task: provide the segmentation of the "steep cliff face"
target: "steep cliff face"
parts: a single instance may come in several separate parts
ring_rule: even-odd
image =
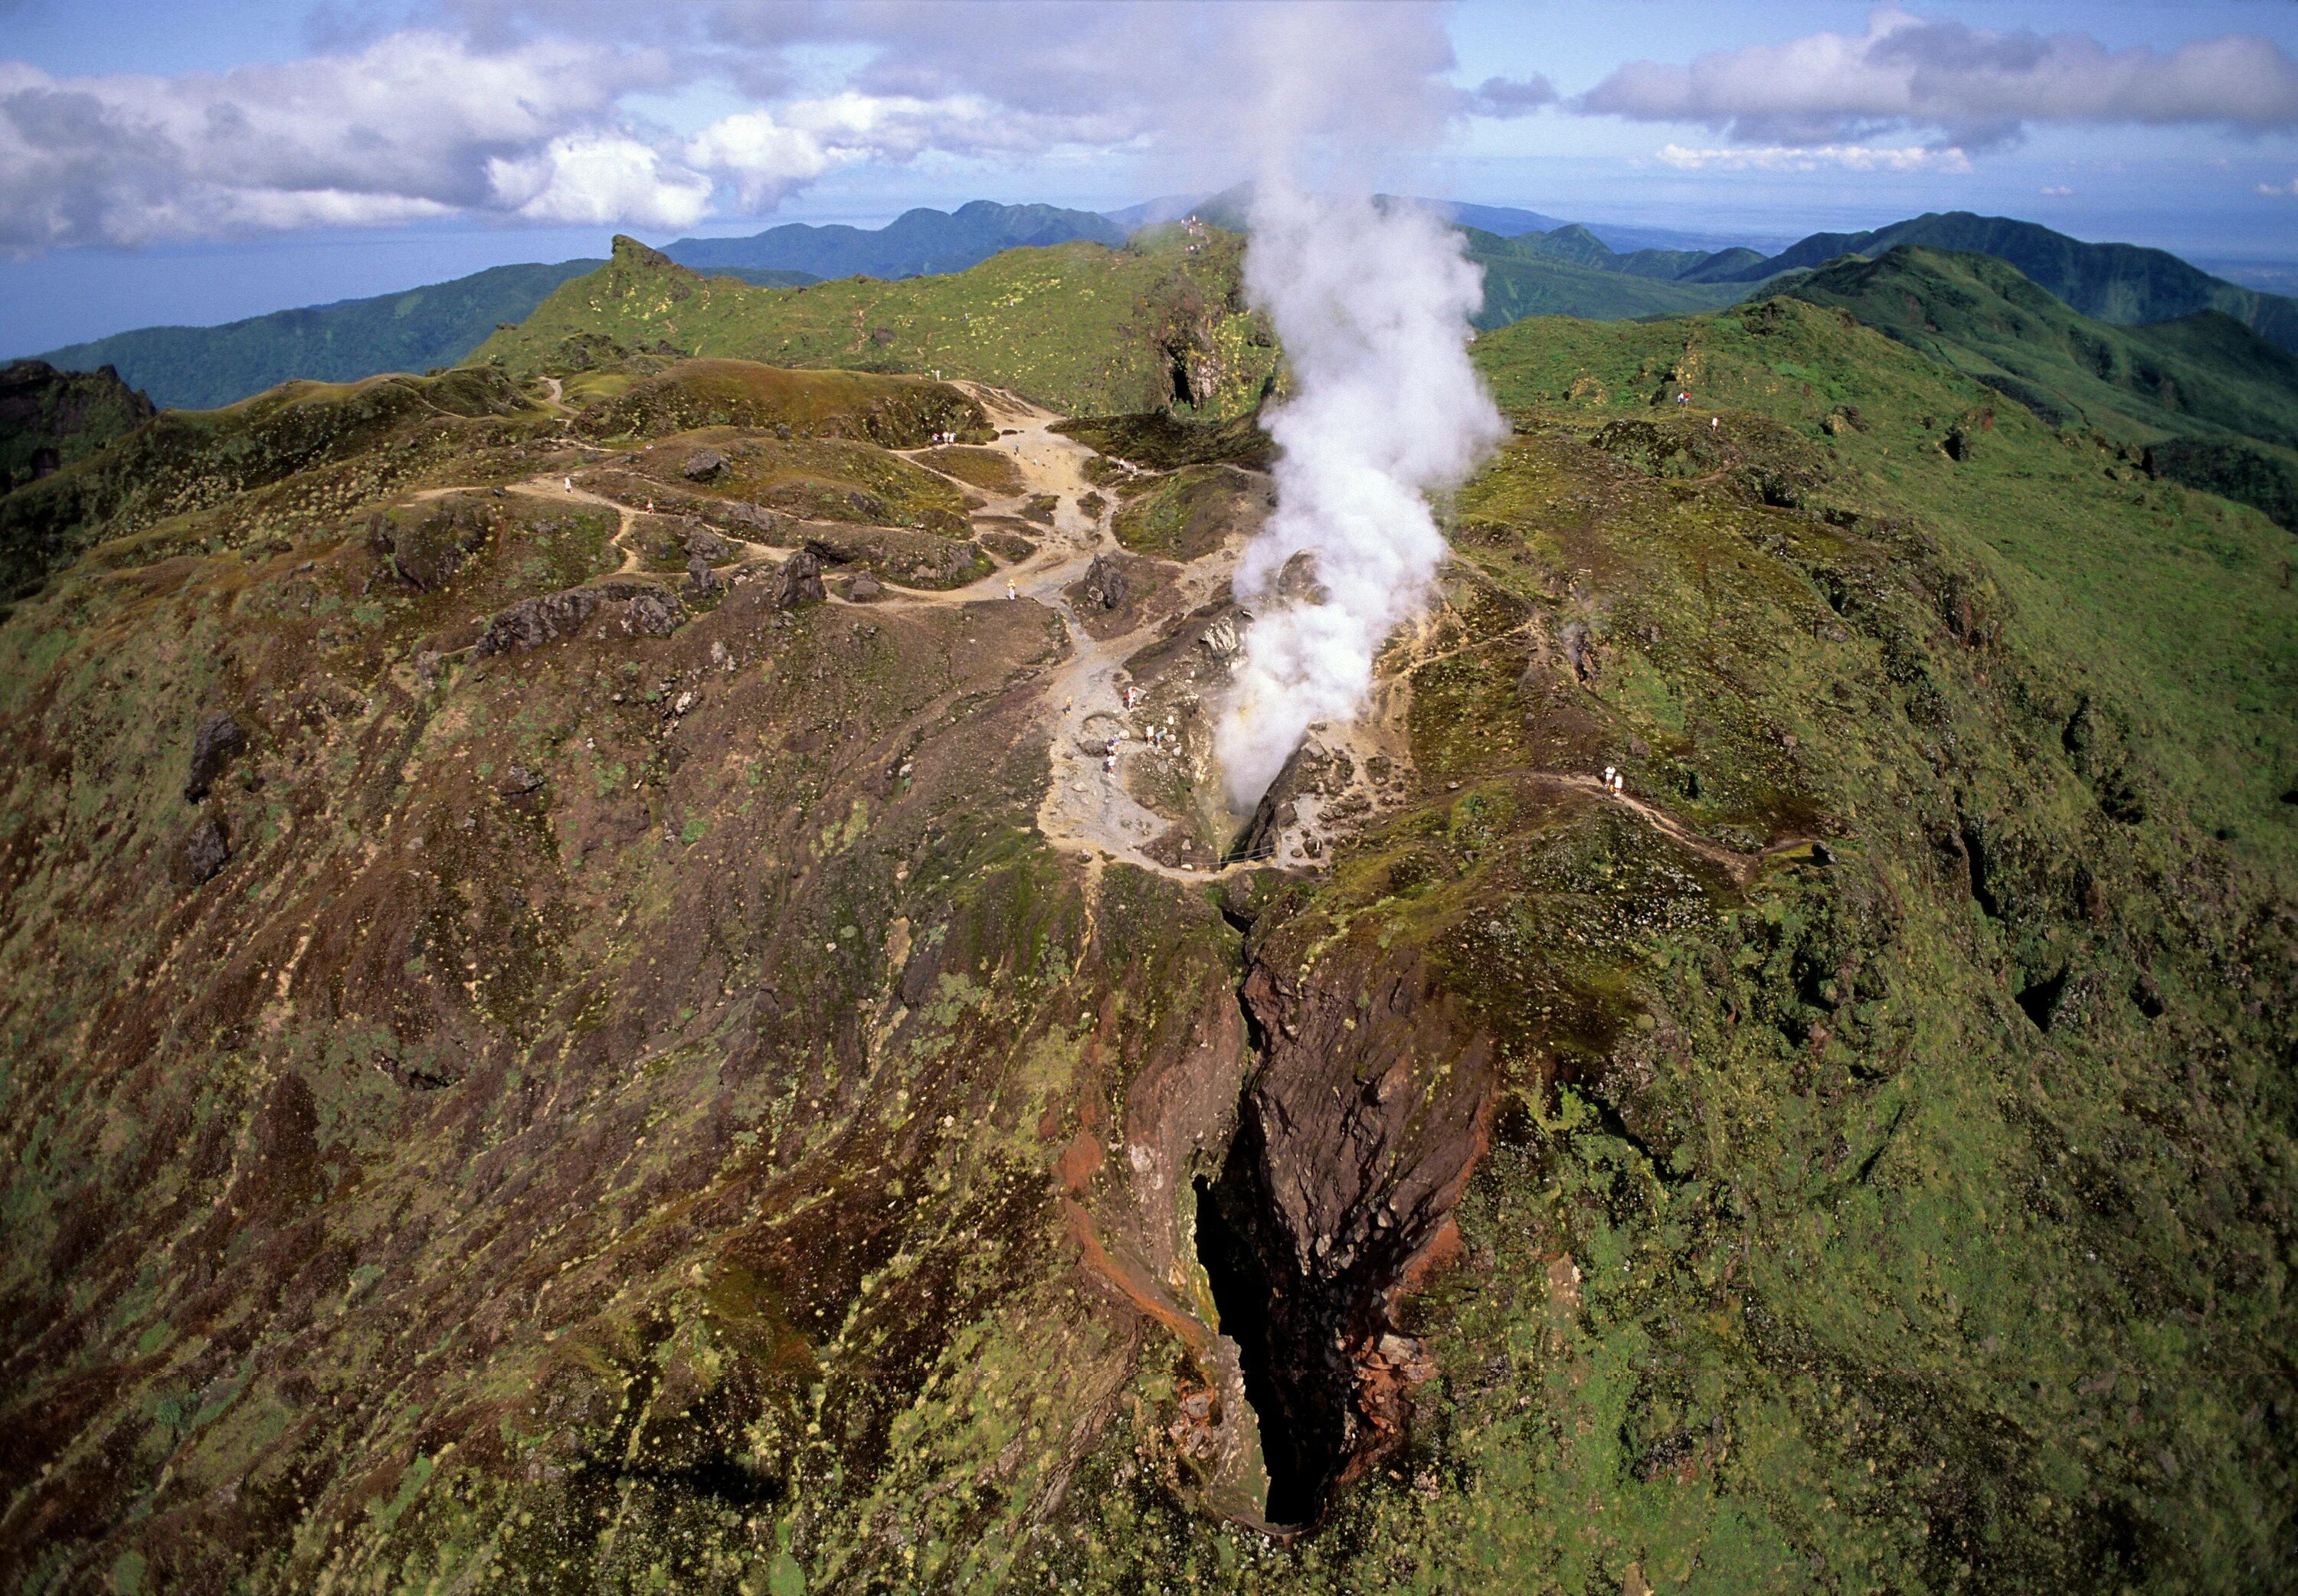
[[[38,360],[18,360],[0,369],[0,494],[56,472],[65,465],[95,452],[156,412],[150,399],[130,388],[109,365],[92,371],[63,371]]]

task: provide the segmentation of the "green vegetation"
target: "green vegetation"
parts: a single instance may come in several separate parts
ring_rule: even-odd
[[[1126,242],[1126,230],[1096,213],[1039,204],[1009,205],[976,200],[949,213],[922,207],[911,210],[880,228],[863,229],[843,225],[785,224],[743,238],[678,239],[662,251],[671,260],[702,272],[777,270],[813,280],[862,275],[891,279],[962,271],[1008,249],[1046,246],[1084,240],[1114,247]]]
[[[2143,461],[2149,475],[2249,505],[2286,528],[2298,533],[2298,458],[2286,451],[2273,451],[2238,438],[2184,437],[2160,441],[2148,445]]]
[[[1259,320],[1237,303],[1236,269],[1242,241],[1222,234],[1194,253],[1178,235],[1147,236],[1119,251],[1087,243],[1008,252],[960,274],[889,282],[854,278],[780,291],[698,277],[632,240],[617,239],[610,264],[558,290],[520,327],[489,338],[471,357],[523,376],[637,351],[732,357],[781,366],[970,377],[1004,386],[1062,411],[1140,411],[1178,400],[1190,411],[1217,419],[1246,412],[1257,402],[1275,371],[1276,350]]]
[[[1645,259],[1615,257],[1591,236],[1581,235],[1610,262],[1605,265],[1584,263],[1596,258],[1551,233],[1507,239],[1467,227],[1469,257],[1485,269],[1485,302],[1474,324],[1488,331],[1531,316],[1566,315],[1596,321],[1686,314],[1732,302],[1748,292],[1743,285],[1666,282],[1651,260],[1661,252],[1639,252]]]
[[[2298,350],[2298,302],[2246,288],[2213,277],[2166,252],[2124,244],[2084,243],[2030,222],[1953,212],[1929,213],[1869,233],[1814,235],[1767,260],[1729,262],[1719,260],[1690,274],[1694,280],[1753,282],[1785,270],[1816,267],[1844,254],[1879,256],[1902,245],[1985,254],[2008,264],[2079,312],[2102,321],[2126,325],[2170,321],[2207,310],[2220,311],[2284,350]]]
[[[1190,465],[1235,464],[1256,470],[1268,470],[1273,456],[1273,444],[1252,413],[1216,425],[1188,422],[1162,410],[1133,415],[1079,417],[1060,424],[1056,429],[1104,454],[1146,469],[1166,471]]]
[[[985,449],[946,445],[916,456],[921,463],[967,484],[999,494],[1008,495],[1021,493],[1025,484],[1012,457]]]
[[[691,495],[737,501],[795,517],[928,530],[963,540],[970,532],[961,492],[946,478],[869,442],[834,438],[749,437],[734,429],[721,427],[672,436],[630,459],[625,468],[593,474],[590,484],[626,503],[640,501],[659,487],[665,506]],[[688,466],[707,451],[724,461],[705,482],[687,476]],[[871,412],[858,405],[856,413],[866,420]]]
[[[578,260],[557,263],[504,266],[401,293],[285,310],[209,327],[166,327],[142,328],[54,350],[40,358],[73,369],[111,365],[163,407],[196,409],[222,407],[293,379],[343,383],[393,372],[420,373],[457,363],[500,325],[523,320],[554,288],[599,266],[596,260]]]
[[[150,418],[154,411],[148,399],[129,388],[110,367],[93,372],[63,372],[38,361],[25,360],[0,368],[0,495],[94,452]]]
[[[445,461],[497,455],[514,461],[522,444],[548,430],[549,419],[495,372],[467,370],[434,378],[379,377],[351,385],[293,383],[219,411],[167,411],[103,449],[0,500],[0,602],[36,590],[49,573],[91,542],[142,534],[161,539],[138,551],[146,559],[160,547],[213,548],[259,533],[288,536],[339,516],[395,484],[417,481]]]
[[[1120,486],[1125,500],[1113,519],[1113,533],[1121,545],[1133,552],[1186,561],[1196,559],[1219,548],[1231,536],[1248,534],[1267,514],[1270,505],[1266,481],[1221,465],[1188,465],[1161,477]]]
[[[2079,423],[2120,442],[2177,434],[2240,432],[2282,446],[2298,445],[2298,360],[2215,310],[2154,326],[2118,328],[2083,317],[2001,261],[1981,254],[1948,254],[1903,244],[1873,260],[1847,260],[1804,277],[1786,290],[1795,297],[1847,311],[1866,326],[1965,372],[2058,426]]]
[[[486,364],[437,378],[292,385],[227,411],[163,416],[0,501],[15,607],[0,621],[0,1565],[27,1591],[1508,1591],[1589,1593],[2276,1590],[2293,1584],[2298,1446],[2298,599],[2288,533],[2180,479],[2279,460],[2272,354],[2209,319],[2112,337],[1985,261],[1911,252],[1816,274],[1815,288],[1666,322],[1528,319],[1472,351],[1513,428],[1490,465],[1438,509],[1457,555],[1425,627],[1399,633],[1382,802],[1306,872],[1219,881],[1087,862],[1037,831],[1068,633],[1037,603],[925,600],[782,607],[775,565],[720,558],[691,602],[616,573],[618,514],[558,484],[669,505],[642,545],[779,492],[857,494],[871,517],[814,522],[831,558],[989,568],[972,543],[889,525],[963,514],[961,482],[994,485],[975,451],[886,452],[989,430],[971,401],[922,376],[823,368],[969,339],[1001,285],[1030,285],[969,376],[1041,358],[1091,394],[1173,360],[1139,318],[1217,267],[1091,244],[1003,255],[973,273],[790,293],[709,282],[632,251],[563,293]],[[1275,352],[1204,417],[1103,415],[1072,422],[1130,542],[1186,558],[1252,484],[1250,413]],[[1330,1500],[1307,1533],[1273,1538],[1256,1520],[1307,1429],[1233,1410],[1225,1333],[1255,1333],[1226,1245],[1265,1249],[1328,1379]],[[722,359],[716,339],[896,325],[800,372]],[[1204,669],[1182,627],[1128,668]]]
[[[886,448],[922,448],[936,432],[952,431],[976,440],[990,435],[980,408],[958,389],[933,380],[840,371],[789,370],[739,359],[685,360],[641,376],[620,376],[587,392],[572,388],[572,397],[589,400],[579,424],[591,435],[608,438],[657,435],[703,427],[740,426],[808,438],[856,437]]]

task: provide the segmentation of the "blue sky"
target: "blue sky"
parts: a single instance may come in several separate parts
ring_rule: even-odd
[[[1053,0],[677,0],[641,7],[612,0],[0,0],[0,353],[21,353],[152,322],[204,322],[406,286],[509,261],[599,254],[616,230],[655,241],[798,220],[882,221],[907,207],[983,197],[1111,209],[1157,193],[1221,186],[1274,158],[1363,175],[1381,186],[1570,216],[1772,241],[1947,208],[2025,216],[2087,237],[2156,244],[2206,262],[2298,260],[2298,6],[2288,0],[2110,4],[1064,4]]]

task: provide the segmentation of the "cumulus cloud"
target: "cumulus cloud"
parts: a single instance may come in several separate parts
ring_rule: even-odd
[[[423,27],[393,24],[411,12],[333,5],[314,12],[312,55],[219,72],[57,77],[21,62],[0,62],[0,251],[111,245],[312,225],[385,224],[453,213],[537,222],[687,227],[711,211],[758,215],[841,168],[942,155],[1027,160],[1072,148],[1148,156],[1159,182],[1228,181],[1272,136],[1325,149],[1329,168],[1371,167],[1466,116],[1522,117],[1556,101],[1546,79],[1491,77],[1471,91],[1449,83],[1455,62],[1441,12],[1416,0],[1363,0],[1330,12],[1294,5],[860,0],[767,4],[726,0],[638,8],[609,0],[422,0]],[[754,103],[701,128],[669,132],[633,113],[643,95],[707,81],[732,87]],[[828,62],[842,62],[841,82],[798,93]]]
[[[1655,153],[1657,160],[1680,170],[1805,171],[1830,169],[1860,171],[1970,170],[1970,161],[1962,149],[1920,146],[1879,147],[1853,145],[1804,146],[1771,145],[1691,148],[1671,143]]]
[[[1937,130],[1941,143],[1975,150],[2012,139],[2027,125],[2213,125],[2248,134],[2298,129],[2298,61],[2265,37],[2236,33],[2184,44],[2166,53],[2143,47],[2112,50],[2087,34],[1985,30],[1887,7],[1872,13],[1864,34],[1819,32],[1785,42],[1712,52],[1683,66],[1641,61],[1621,67],[1572,104],[1575,111],[1642,120],[1696,122],[1726,131],[1734,142],[1798,146],[1859,145],[1888,128]]]
[[[690,226],[707,211],[714,187],[708,177],[674,167],[649,145],[624,135],[591,133],[558,136],[537,154],[490,161],[488,173],[494,201],[522,219],[541,222],[602,224],[624,222],[674,228]]]
[[[91,244],[136,245],[161,238],[302,226],[375,224],[469,211],[550,219],[598,213],[606,195],[617,195],[630,215],[651,219],[688,214],[695,178],[648,161],[611,136],[612,103],[620,94],[664,80],[660,57],[548,39],[490,55],[440,32],[402,32],[351,53],[177,77],[134,75],[57,79],[21,62],[0,62],[0,248],[17,250]]]

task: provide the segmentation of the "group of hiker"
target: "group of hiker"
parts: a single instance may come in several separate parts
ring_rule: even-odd
[[[1151,722],[1140,734],[1140,739],[1153,749],[1170,753],[1173,749],[1178,734],[1169,715],[1166,723]],[[1113,776],[1116,772],[1122,744],[1127,739],[1128,732],[1120,727],[1100,745],[1104,772]],[[1128,686],[1120,696],[1121,706],[1127,712],[1136,708],[1141,699],[1140,689]],[[1062,707],[1065,715],[1074,709],[1074,697],[1066,697]]]

